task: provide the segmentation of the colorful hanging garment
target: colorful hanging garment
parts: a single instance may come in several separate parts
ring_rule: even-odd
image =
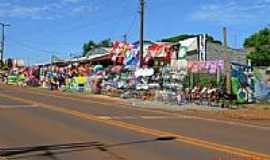
[[[217,71],[225,70],[224,69],[224,62],[222,61],[188,61],[187,67],[188,71],[188,72],[193,73],[206,73],[213,74],[217,73]]]

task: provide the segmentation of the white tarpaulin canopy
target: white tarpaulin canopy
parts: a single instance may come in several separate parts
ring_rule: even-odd
[[[198,38],[197,37],[191,38],[181,41],[178,42],[182,45],[180,46],[187,47],[187,52],[193,51],[198,49]]]

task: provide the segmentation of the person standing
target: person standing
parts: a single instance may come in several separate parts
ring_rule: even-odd
[[[86,81],[86,78],[81,72],[77,78],[78,84],[78,91],[80,92],[84,92],[84,91],[85,87],[84,89]]]

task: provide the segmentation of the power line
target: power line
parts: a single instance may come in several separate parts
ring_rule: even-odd
[[[105,17],[102,19],[97,19],[99,20],[94,22],[88,21],[91,22],[91,26],[90,24],[80,24],[76,26],[74,26],[70,28],[65,29],[61,29],[61,34],[64,34],[70,32],[78,31],[82,31],[93,27],[97,27],[97,26],[102,24],[104,25],[110,22],[110,20],[113,20],[112,24],[116,26],[121,22],[121,16],[125,15],[126,7],[129,3],[128,2],[130,1],[126,0],[123,0],[122,3],[123,4],[121,8],[122,8],[120,12],[119,16],[115,16],[113,17],[110,15],[109,17]],[[42,51],[42,52],[45,51],[41,49],[37,49],[32,47],[26,46],[26,48]],[[112,31],[110,33],[114,34],[117,28],[118,27],[112,27]],[[54,36],[50,36],[50,39],[54,39],[56,38],[52,38],[58,35],[56,34],[52,35]],[[102,2],[104,5],[105,7],[105,1],[100,1],[98,2]]]
[[[11,42],[15,45],[19,46],[23,49],[29,50],[45,54],[49,56],[56,55],[67,56],[65,57],[70,58],[70,55],[67,55],[71,53],[71,50],[69,53],[65,53],[61,52],[61,53],[57,51],[53,51],[39,48],[33,47],[25,43],[19,42],[15,40],[11,40]],[[72,53],[73,55],[78,54],[78,55],[81,54],[81,51],[73,51]],[[35,55],[35,59],[37,58],[41,58],[36,56]]]
[[[121,22],[124,22],[122,20],[122,16],[127,15],[125,13],[127,9],[125,8],[127,7],[129,3],[127,2],[130,2],[126,0],[125,3],[124,2],[121,8],[122,10],[120,12],[119,17],[117,17],[119,16],[115,17],[115,21],[114,22],[116,23],[112,23],[116,26],[121,25]],[[120,27],[113,27],[111,32],[112,34],[112,35],[118,31],[117,29]],[[122,32],[120,37],[124,36],[123,35]]]
[[[98,26],[98,25],[105,24],[109,23],[110,20],[113,20],[113,22],[112,24],[116,26],[120,24],[119,23],[123,20],[121,20],[121,16],[125,15],[126,7],[129,3],[128,2],[130,1],[126,0],[124,0],[120,2],[122,2],[122,5],[118,5],[121,6],[121,10],[119,16],[115,16],[113,17],[110,15],[109,17],[105,17],[101,19],[97,19],[99,20],[94,22],[88,21],[92,24],[82,24],[75,26],[72,27],[67,29],[61,29],[61,33],[64,34],[73,31],[81,31],[85,29],[87,29]],[[46,53],[51,53],[51,51],[46,50],[32,47],[28,45],[19,42],[15,42],[19,45],[30,50],[38,51]],[[112,31],[111,32],[112,34],[115,33],[115,32],[118,27],[112,27]],[[104,3],[106,2],[104,1],[97,1],[102,3],[103,6],[108,5]],[[52,39],[55,39],[51,37],[57,36],[57,34],[55,34],[51,36],[48,36]],[[129,28],[131,28],[132,26]],[[135,20],[135,17],[134,18]]]
[[[130,33],[134,27],[137,20],[137,14],[135,14],[128,28],[127,33],[127,34],[131,34]]]
[[[99,20],[93,21],[86,21],[89,22],[88,24],[84,23],[79,23],[79,25],[73,25],[66,28],[61,27],[61,34],[65,34],[71,32],[80,31],[94,27],[97,27],[99,25],[104,24],[104,25],[108,23],[109,21],[113,19],[114,20],[112,24],[114,25],[119,22],[121,19],[121,17],[116,17],[110,14],[109,16],[102,18],[97,19]],[[124,14],[125,8],[127,5],[129,1],[127,0],[123,0],[120,2],[124,5],[122,5],[122,10],[120,16],[122,16]],[[102,5],[107,7],[108,9],[108,6],[106,6],[108,1],[104,0],[97,0],[97,2],[102,3]],[[49,36],[47,34],[45,37],[52,39],[56,39],[54,38],[58,35],[56,34],[52,35]],[[84,22],[80,20],[79,22]],[[116,28],[115,26],[114,29]],[[116,22],[117,20],[118,22]],[[42,36],[41,34],[40,36]],[[44,36],[43,37],[44,39]]]
[[[57,53],[62,54],[56,51],[52,51],[44,49],[33,47],[27,44],[13,40],[11,40],[12,42],[13,43],[18,46],[21,46],[22,48],[30,50],[39,52],[44,53],[48,53],[52,54],[53,53]]]
[[[15,45],[20,46],[25,49],[39,52],[40,53],[47,53],[51,54],[54,53],[60,53],[58,52],[49,50],[35,47],[29,45],[25,43],[20,42],[12,40],[12,43],[17,44]],[[121,16],[123,16],[126,10],[126,6],[128,1],[126,0],[125,0],[122,6],[122,11],[120,11],[120,13],[119,18],[114,17],[113,20],[117,23],[112,23],[115,25],[119,24],[120,21],[121,23]],[[74,27],[70,29],[74,30],[82,30],[85,26],[85,28],[89,27],[93,27],[97,25],[97,24],[108,23],[108,21],[106,21],[106,19],[110,20],[113,18],[111,17],[106,17],[105,20],[103,20],[99,19],[99,23],[95,23],[94,25],[88,26],[84,24],[83,25],[81,28],[79,25],[78,29],[74,28]],[[134,17],[131,24],[128,28],[128,31],[129,33],[134,26],[133,23],[134,25],[137,16],[134,16]],[[112,28],[114,29],[118,28],[116,27]]]

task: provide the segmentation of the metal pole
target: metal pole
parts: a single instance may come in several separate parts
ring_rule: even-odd
[[[208,34],[205,34],[205,61],[207,61],[207,58],[208,54],[207,56],[208,48]]]
[[[2,33],[1,48],[1,67],[3,67],[4,61],[4,53],[5,39],[5,27],[11,26],[8,24],[0,23],[0,24],[2,28]]]
[[[223,28],[224,40],[224,58],[225,66],[226,82],[226,91],[228,95],[231,95],[231,66],[229,54],[227,50],[227,28],[225,27]]]
[[[140,67],[144,66],[143,65],[143,61],[144,49],[144,0],[140,0],[140,18],[141,16],[140,21]]]
[[[4,31],[5,25],[3,24],[1,24],[2,28],[2,34],[1,47],[1,69],[3,66],[3,61],[4,47],[4,42],[5,38],[4,35]]]
[[[202,36],[198,35],[197,36],[197,52],[198,58],[197,56],[198,61],[201,61],[201,51],[200,53],[201,48],[200,41],[201,43],[200,38]]]
[[[128,34],[126,32],[123,36],[124,37],[124,41],[127,45],[128,42],[128,38],[127,40],[128,37]]]

